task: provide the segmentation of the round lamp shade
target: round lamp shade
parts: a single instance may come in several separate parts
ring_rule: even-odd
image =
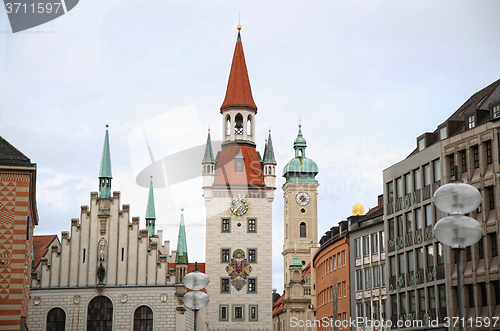
[[[185,294],[183,298],[183,302],[185,306],[191,309],[198,310],[204,307],[208,304],[209,300],[209,298],[207,294],[203,292],[199,291],[195,290],[197,291],[192,291]]]
[[[433,198],[435,206],[442,211],[451,214],[466,214],[478,208],[482,200],[480,192],[474,187],[468,184],[462,183],[449,183],[438,188],[435,192]]]
[[[434,232],[435,236],[440,242],[453,248],[467,247],[476,243],[481,239],[483,232],[481,225],[474,219],[463,215],[452,215],[439,220],[434,227]]]
[[[193,290],[200,290],[206,287],[209,283],[209,277],[203,273],[202,273],[198,271],[195,271],[188,274],[184,277],[182,281],[186,288]]]

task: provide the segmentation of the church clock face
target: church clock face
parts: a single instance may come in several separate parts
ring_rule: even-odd
[[[250,214],[250,206],[246,198],[238,197],[232,197],[231,200],[228,212],[231,216],[241,217]]]
[[[298,204],[301,206],[305,206],[309,203],[310,199],[309,194],[305,192],[301,192],[297,194],[296,199],[297,204]]]

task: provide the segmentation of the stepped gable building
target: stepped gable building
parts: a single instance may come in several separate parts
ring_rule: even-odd
[[[349,226],[349,233],[350,241],[353,245],[349,252],[350,284],[352,284],[351,290],[348,294],[350,297],[350,307],[352,314],[352,320],[361,321],[361,319],[382,321],[382,319],[386,320],[387,284],[386,270],[384,224],[383,217],[384,213],[383,202],[383,195],[378,196],[378,205],[370,209],[365,215],[359,216],[352,216],[348,218]],[[369,326],[363,323],[356,325],[356,330],[370,330]]]
[[[338,226],[333,227],[320,239],[320,247],[315,252],[312,263],[315,273],[315,278],[312,283],[315,288],[315,296],[313,296],[314,318],[317,323],[316,331],[338,330],[340,324],[342,329],[351,330],[350,319],[351,315],[350,308],[350,281],[349,244],[348,221],[341,221]]]
[[[30,295],[30,283],[33,255],[33,229],[38,223],[38,216],[36,204],[36,165],[27,157],[0,136],[0,309],[1,313],[0,330],[27,330],[28,302]]]
[[[187,292],[182,282],[183,276],[195,267],[188,262],[184,218],[182,214],[177,251],[169,255],[169,242],[162,239],[163,232],[154,228],[156,219],[152,179],[150,186],[144,228],[141,230],[139,217],[130,217],[130,206],[126,204],[120,206],[120,192],[111,190],[112,173],[108,129],[106,131],[99,175],[99,192],[90,192],[90,206],[82,205],[80,218],[71,219],[71,231],[62,231],[60,243],[56,236],[38,236],[35,241],[40,251],[35,254],[35,270],[32,274],[29,324],[29,330],[86,330],[90,331],[117,330],[168,330],[183,331],[193,327],[193,312],[183,306],[182,297]]]
[[[270,330],[272,323],[272,203],[274,199],[276,162],[270,132],[263,159],[256,150],[255,135],[257,107],[253,99],[239,30],[224,101],[220,109],[222,116],[223,133],[221,149],[214,158],[209,131],[203,162],[203,194],[205,199],[206,213],[206,273],[210,278],[210,283],[206,289],[210,299],[207,309],[207,320],[208,330]]]

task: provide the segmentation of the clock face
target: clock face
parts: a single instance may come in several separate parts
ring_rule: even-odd
[[[296,197],[296,201],[299,205],[304,206],[308,204],[310,200],[310,199],[309,195],[305,192],[299,192]]]
[[[231,200],[228,212],[229,212],[230,215],[240,217],[244,216],[248,214],[249,214],[250,208],[248,201],[244,198],[240,197],[232,197]]]

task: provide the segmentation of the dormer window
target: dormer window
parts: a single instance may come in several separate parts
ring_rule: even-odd
[[[475,127],[475,115],[472,115],[468,117],[468,129],[471,129]]]
[[[500,117],[500,104],[497,105],[492,107],[493,114],[493,118],[497,118]]]
[[[446,126],[440,129],[440,139],[443,140],[447,138],[447,128]]]
[[[425,149],[425,138],[424,138],[418,141],[418,147],[419,151],[421,151]]]

